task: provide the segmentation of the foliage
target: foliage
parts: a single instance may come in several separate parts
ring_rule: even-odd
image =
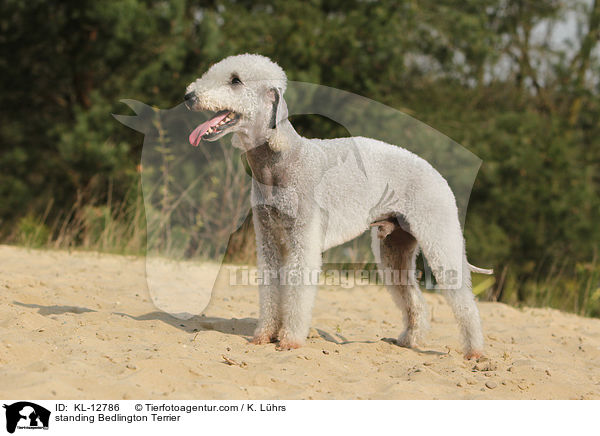
[[[27,215],[27,216],[20,218],[17,225],[17,238],[19,243],[23,245],[35,248],[43,246],[48,243],[49,233],[49,228],[31,215]]]

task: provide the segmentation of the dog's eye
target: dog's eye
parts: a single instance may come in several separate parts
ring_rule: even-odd
[[[233,86],[234,85],[242,84],[242,82],[238,76],[234,75],[234,77],[233,75],[230,82]]]

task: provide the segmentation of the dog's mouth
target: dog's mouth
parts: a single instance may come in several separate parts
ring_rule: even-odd
[[[191,145],[197,147],[202,140],[210,140],[215,138],[238,122],[241,116],[230,110],[223,110],[216,113],[212,118],[196,127],[189,136],[189,141]]]

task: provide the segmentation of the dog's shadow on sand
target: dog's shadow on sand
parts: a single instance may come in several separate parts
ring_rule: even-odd
[[[120,312],[114,312],[114,314],[122,316],[138,321],[160,321],[171,326],[190,333],[212,330],[227,334],[232,334],[240,336],[252,336],[257,323],[256,318],[230,318],[210,317],[202,315],[193,317],[187,320],[183,320],[172,316],[165,312],[155,311],[143,315],[135,316]]]
[[[245,337],[249,342],[259,321],[255,318],[225,318],[205,316],[206,315],[195,316],[187,320],[182,320],[174,317],[165,312],[155,311],[139,316],[135,316],[120,312],[115,314],[127,317],[134,320],[141,321],[156,320],[185,331],[189,333],[194,333],[204,331],[217,331],[226,334],[232,334]],[[346,340],[347,339],[338,334],[333,335],[320,329],[315,329],[319,337],[329,342],[340,344],[355,342]],[[359,341],[367,343],[376,341]]]
[[[171,326],[190,333],[195,333],[203,331],[217,331],[226,334],[232,334],[244,337],[249,340],[252,336],[256,327],[258,320],[255,318],[232,318],[208,317],[204,315],[195,316],[187,320],[182,320],[171,315],[165,312],[155,311],[136,316],[121,312],[113,312],[113,314],[126,317],[133,320],[140,321],[160,321]],[[13,300],[13,304],[32,309],[37,309],[39,314],[44,316],[57,315],[62,315],[66,313],[80,314],[97,311],[92,309],[76,306],[45,305],[25,303]],[[317,329],[318,334],[322,339],[339,344],[349,342],[339,335],[339,339],[323,330]]]
[[[192,317],[188,320],[184,321],[174,317],[165,312],[156,311],[138,316],[134,316],[124,313],[114,313],[131,319],[141,321],[154,320],[161,321],[174,327],[185,331],[189,333],[193,333],[210,330],[220,332],[226,334],[233,334],[244,337],[250,342],[258,321],[256,318],[230,318],[208,317],[204,315]],[[402,348],[397,344],[397,340],[392,338],[382,338],[379,340],[348,340],[339,333],[331,334],[321,329],[314,329],[318,335],[311,335],[310,338],[319,338],[338,345],[343,345],[355,343],[373,344],[380,342],[385,342],[396,346]],[[426,350],[418,348],[412,348],[411,351],[421,354],[434,355],[444,355],[449,353],[432,350]]]
[[[83,307],[75,306],[61,306],[57,305],[45,306],[37,304],[21,303],[23,302],[13,301],[13,304],[20,306],[29,308],[38,309],[38,313],[43,316],[56,315],[61,315],[67,313],[79,314],[89,312],[98,312],[95,310]]]
[[[165,312],[154,311],[142,315],[136,316],[121,312],[113,312],[113,314],[125,317],[137,321],[159,321],[191,334],[206,331],[217,331],[221,333],[240,336],[250,341],[257,324],[257,318],[230,318],[210,317],[203,315],[193,317],[187,320],[181,320]],[[33,309],[38,309],[38,313],[43,316],[60,315],[67,313],[80,314],[97,311],[92,309],[76,306],[63,306],[53,305],[47,306],[36,304],[31,304],[13,301],[13,304]],[[320,338],[326,341],[340,345],[355,343],[361,343],[370,344],[382,341],[398,346],[395,338],[383,338],[379,340],[371,340],[355,341],[347,339],[339,333],[331,334],[321,329],[314,329],[318,335],[311,335],[311,338]],[[448,354],[439,351],[414,348],[412,351],[422,354],[439,355]]]

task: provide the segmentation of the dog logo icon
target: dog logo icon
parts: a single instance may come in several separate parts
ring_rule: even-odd
[[[31,402],[22,401],[7,405],[2,405],[6,410],[6,429],[10,434],[14,433],[16,429],[48,429],[50,416],[51,412],[43,407]]]

